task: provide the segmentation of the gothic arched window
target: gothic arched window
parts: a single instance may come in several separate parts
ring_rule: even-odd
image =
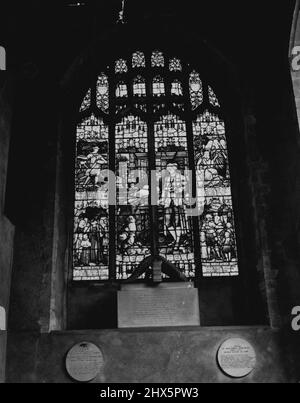
[[[150,53],[138,51],[129,57],[116,60],[96,77],[93,87],[88,90],[80,108],[76,141],[75,196],[73,250],[73,277],[75,281],[88,280],[92,281],[127,280],[148,256],[160,255],[190,280],[201,276],[208,277],[237,276],[239,272],[225,126],[219,101],[212,87],[200,79],[200,73],[176,57],[168,57],[160,51],[156,50]],[[164,274],[164,280],[168,281],[168,276]]]

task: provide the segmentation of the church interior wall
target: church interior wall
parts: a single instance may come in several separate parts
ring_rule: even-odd
[[[99,382],[202,382],[209,381],[231,382],[215,364],[216,349],[225,338],[239,335],[252,341],[260,358],[257,369],[243,382],[297,382],[300,376],[298,334],[291,330],[291,308],[300,304],[300,214],[300,142],[297,109],[299,102],[293,91],[298,89],[299,75],[290,75],[288,48],[294,9],[292,5],[272,5],[272,13],[258,2],[251,4],[249,21],[257,20],[255,34],[251,23],[241,23],[243,14],[240,8],[220,10],[213,26],[204,16],[213,11],[209,5],[203,8],[203,17],[192,16],[190,11],[178,4],[172,8],[167,0],[162,7],[156,0],[146,9],[130,6],[132,25],[139,18],[153,26],[160,26],[164,34],[156,36],[166,39],[173,28],[178,35],[183,31],[195,36],[191,42],[198,43],[195,37],[204,39],[198,49],[193,49],[193,57],[197,63],[197,50],[210,49],[208,53],[217,55],[214,69],[221,99],[230,93],[227,115],[233,117],[239,104],[238,122],[229,118],[233,155],[232,164],[241,163],[242,170],[232,173],[241,192],[235,196],[241,207],[241,228],[247,252],[243,264],[247,269],[242,281],[247,292],[242,297],[240,285],[218,279],[213,287],[203,285],[200,301],[202,329],[159,329],[117,331],[116,326],[116,289],[96,286],[68,288],[68,231],[70,223],[66,218],[70,211],[70,178],[72,158],[72,136],[75,131],[75,109],[88,85],[90,75],[89,62],[105,63],[105,57],[117,54],[118,46],[103,45],[101,56],[96,54],[97,44],[111,43],[112,38],[118,35],[120,27],[111,28],[110,23],[116,17],[112,10],[119,3],[114,0],[94,11],[92,21],[89,9],[71,8],[49,9],[47,20],[35,17],[43,11],[37,8],[35,13],[24,9],[26,24],[19,19],[8,28],[10,36],[19,37],[18,43],[12,43],[11,70],[18,83],[14,90],[14,105],[2,87],[0,95],[0,258],[0,304],[8,313],[8,346],[6,370],[7,382],[71,382],[63,368],[66,352],[77,342],[88,339],[103,348],[106,365]],[[6,332],[0,330],[0,380],[4,381]],[[164,40],[174,51],[182,45],[179,36],[172,43]],[[43,40],[43,48],[36,47],[37,30]]]

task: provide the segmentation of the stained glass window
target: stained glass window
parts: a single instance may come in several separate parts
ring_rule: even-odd
[[[147,257],[159,255],[187,278],[237,276],[239,272],[237,246],[225,126],[219,101],[211,86],[202,81],[198,72],[176,57],[167,58],[161,51],[145,52],[134,52],[131,59],[119,59],[95,78],[95,89],[89,89],[81,105],[77,128],[76,147],[73,256],[73,280],[78,281],[87,281],[127,280],[142,267]],[[133,78],[128,69],[130,62],[133,68],[152,67],[153,73],[138,72]],[[115,71],[114,91],[109,91],[110,86],[108,71]],[[97,109],[86,118],[91,105],[96,105]],[[116,197],[112,204],[110,198],[116,189]],[[145,272],[139,274],[139,280],[144,281]],[[190,214],[196,205],[196,214]],[[162,279],[169,280],[165,272]],[[157,203],[152,197],[154,191]]]
[[[80,110],[80,112],[87,110],[91,105],[91,89],[89,89],[82,103]]]
[[[97,86],[97,106],[104,112],[108,112],[109,106],[109,89],[108,76],[103,73],[98,77]]]
[[[137,51],[139,52],[134,53],[132,59],[132,67],[135,68],[141,68],[145,67],[146,63],[145,60],[145,56],[143,52]]]
[[[159,51],[156,51],[152,53],[151,62],[152,67],[164,67],[164,58],[163,53]]]
[[[198,73],[194,70],[190,75],[190,96],[192,105],[192,109],[195,109],[202,104],[203,100],[203,88],[199,73]]]

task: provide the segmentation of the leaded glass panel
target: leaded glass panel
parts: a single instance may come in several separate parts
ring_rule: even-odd
[[[80,110],[80,112],[82,112],[90,108],[91,104],[91,89],[89,89],[82,103]]]
[[[207,112],[199,116],[193,125],[194,135],[194,144],[196,168],[199,182],[203,184],[204,188],[204,212],[201,218],[201,230],[200,237],[203,275],[206,277],[213,276],[234,276],[238,275],[238,268],[236,239],[232,200],[231,188],[225,128],[224,122],[218,117],[207,111]]]
[[[107,280],[109,275],[108,270],[109,219],[108,214],[108,182],[107,177],[103,174],[108,168],[108,127],[93,115],[79,124],[77,128],[76,149],[75,184],[75,202],[73,252],[74,280]]]
[[[210,104],[216,107],[220,107],[219,101],[218,100],[213,90],[210,86],[208,86],[209,96],[209,100]]]
[[[151,62],[152,67],[164,67],[164,57],[163,53],[159,51],[156,51],[152,53]]]
[[[146,66],[145,57],[144,53],[139,51],[133,54],[132,61],[132,67],[135,68],[142,68]]]
[[[190,75],[190,95],[192,107],[193,111],[195,109],[202,104],[203,100],[203,88],[199,73],[195,71],[193,71]]]
[[[109,105],[109,84],[107,74],[106,76],[103,72],[98,78],[97,83],[97,105],[103,112],[108,113]]]

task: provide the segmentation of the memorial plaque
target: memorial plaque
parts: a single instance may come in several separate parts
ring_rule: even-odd
[[[137,284],[123,286],[122,290],[118,294],[118,324],[119,328],[161,327],[182,326],[200,326],[200,321],[198,291],[189,283],[163,283],[155,287],[151,287],[144,285],[135,285]]]
[[[75,380],[81,382],[89,382],[95,379],[103,367],[104,363],[103,355],[100,349],[95,345],[91,343],[87,342],[83,342],[74,346],[68,353],[66,359],[66,368],[69,375]]]
[[[218,362],[220,366],[224,373],[232,377],[236,378],[240,378],[244,377],[248,375],[252,372],[255,367],[256,363],[256,354],[253,348],[250,343],[243,339],[237,338],[231,338],[223,343],[220,348],[218,352]]]

